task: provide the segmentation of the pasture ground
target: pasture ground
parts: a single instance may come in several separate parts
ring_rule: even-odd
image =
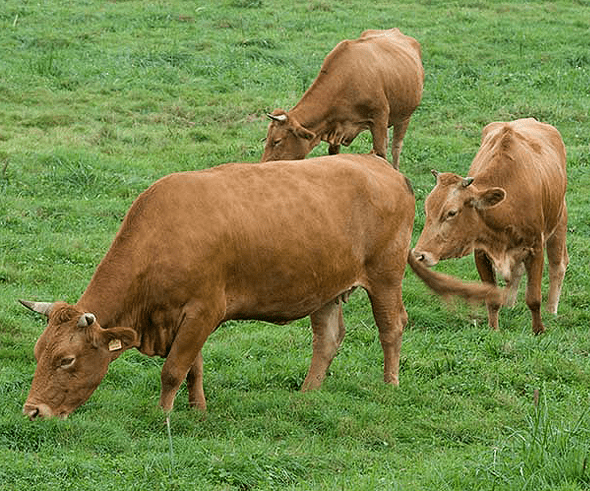
[[[590,488],[590,193],[590,3],[586,1],[494,1],[490,2],[314,0],[291,3],[276,0],[62,1],[3,0],[0,21],[0,490],[159,490],[178,489],[223,490],[543,490],[576,491]],[[230,322],[220,328],[205,344],[205,387],[210,411],[204,419],[189,409],[184,388],[177,397],[169,436],[158,406],[160,361],[130,351],[116,361],[90,400],[65,421],[28,421],[20,414],[34,372],[33,346],[45,323],[17,303],[18,298],[76,301],[102,258],[134,197],[160,176],[175,171],[204,168],[231,161],[258,161],[267,124],[264,114],[278,107],[291,108],[316,76],[323,58],[339,40],[358,37],[364,29],[398,27],[421,42],[426,76],[424,98],[411,123],[401,158],[401,169],[412,181],[418,198],[414,241],[423,225],[423,200],[434,184],[429,169],[465,173],[479,145],[481,129],[487,122],[533,116],[560,129],[568,151],[569,265],[558,316],[544,315],[547,332],[535,338],[522,294],[515,309],[501,311],[499,332],[487,329],[485,308],[445,303],[431,295],[409,269],[404,282],[404,297],[410,320],[404,337],[399,389],[382,384],[382,354],[366,294],[357,291],[344,309],[348,334],[321,390],[304,394],[299,392],[312,352],[307,318],[282,327],[256,322]],[[472,258],[443,263],[437,269],[468,279],[477,278]],[[371,135],[363,132],[346,152],[368,152]],[[327,146],[321,144],[312,154],[325,154]]]

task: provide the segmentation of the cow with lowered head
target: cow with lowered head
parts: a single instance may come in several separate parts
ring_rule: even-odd
[[[373,138],[373,152],[386,159],[388,128],[393,125],[392,164],[398,170],[403,140],[412,114],[421,101],[424,77],[420,45],[417,41],[395,28],[387,30],[370,30],[363,32],[359,39],[341,41],[327,56],[317,77],[293,109],[289,111],[277,109],[268,115],[272,120],[269,126],[262,161],[289,159],[303,159],[321,140],[329,143],[329,154],[337,154],[341,145],[348,146],[360,132],[369,129]]]
[[[556,313],[568,260],[566,245],[567,213],[565,197],[567,181],[566,172],[566,151],[559,132],[553,127],[530,118],[507,122],[496,122],[488,124],[483,131],[481,146],[465,178],[455,174],[433,172],[436,178],[436,186],[427,198],[425,204],[426,218],[424,228],[413,251],[415,259],[430,267],[441,260],[461,257],[474,252],[478,273],[483,281],[495,284],[497,274],[508,283],[507,304],[514,305],[521,277],[526,270],[528,280],[525,299],[532,315],[532,328],[535,334],[545,331],[540,313],[544,250],[547,255],[549,270],[549,288],[547,311]],[[487,304],[490,327],[497,329],[500,304],[490,299]]]
[[[172,174],[157,181],[133,202],[106,256],[102,259],[84,293],[75,304],[22,301],[27,307],[46,316],[49,323],[35,345],[37,366],[23,412],[31,418],[56,416],[65,417],[87,400],[105,375],[110,362],[133,346],[146,355],[166,357],[161,374],[161,408],[170,412],[179,386],[186,378],[190,405],[205,411],[202,347],[210,334],[224,321],[232,319],[255,319],[281,323],[310,315],[313,334],[313,350],[310,368],[303,384],[303,390],[318,388],[345,334],[341,303],[356,286],[368,291],[384,354],[384,380],[397,386],[402,332],[408,318],[402,302],[401,284],[410,247],[415,203],[409,182],[383,159],[369,154],[312,158],[301,162],[274,162],[260,165],[228,164],[201,171]],[[410,263],[437,292],[479,299],[499,296],[489,285],[461,283],[433,272],[410,258]]]

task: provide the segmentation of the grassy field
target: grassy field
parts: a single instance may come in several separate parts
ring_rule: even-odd
[[[590,55],[590,1],[485,2],[313,0],[292,3],[275,0],[188,1],[4,0],[0,14],[0,490],[162,490],[173,489],[228,490],[588,490],[590,486]],[[444,302],[432,296],[409,270],[404,281],[404,298],[410,320],[404,337],[399,389],[382,384],[382,354],[366,293],[356,292],[344,309],[348,334],[321,390],[304,394],[299,392],[312,353],[308,319],[281,326],[255,322],[227,322],[205,344],[205,387],[210,411],[204,419],[189,409],[184,387],[178,395],[169,433],[158,403],[161,361],[130,351],[116,361],[90,400],[66,420],[29,421],[20,414],[36,367],[32,348],[45,322],[17,304],[17,299],[76,302],[108,247],[134,197],[155,180],[169,172],[205,168],[231,161],[259,161],[266,132],[265,112],[293,106],[315,77],[326,54],[342,39],[358,37],[364,29],[398,27],[421,42],[426,76],[423,101],[412,119],[399,166],[414,184],[417,200],[416,238],[423,224],[423,200],[434,184],[430,169],[465,173],[479,145],[481,129],[487,122],[533,116],[560,129],[568,151],[569,266],[558,316],[543,315],[548,332],[535,338],[531,333],[529,312],[521,296],[515,309],[501,311],[499,332],[489,331],[484,307]],[[478,278],[471,257],[442,264],[436,268],[467,279]],[[370,134],[363,132],[345,152],[365,153],[371,148]],[[327,153],[323,143],[312,154]]]

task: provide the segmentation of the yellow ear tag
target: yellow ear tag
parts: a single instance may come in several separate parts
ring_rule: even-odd
[[[108,347],[109,351],[114,351],[119,350],[122,348],[122,344],[120,339],[112,339],[109,343]]]

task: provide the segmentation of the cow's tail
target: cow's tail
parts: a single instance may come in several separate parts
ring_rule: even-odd
[[[444,297],[453,296],[458,296],[464,299],[472,302],[476,302],[484,300],[493,304],[502,305],[504,304],[506,294],[504,290],[493,285],[479,282],[465,282],[451,276],[433,271],[417,260],[410,249],[408,256],[408,263],[416,275],[432,290],[437,294]]]

